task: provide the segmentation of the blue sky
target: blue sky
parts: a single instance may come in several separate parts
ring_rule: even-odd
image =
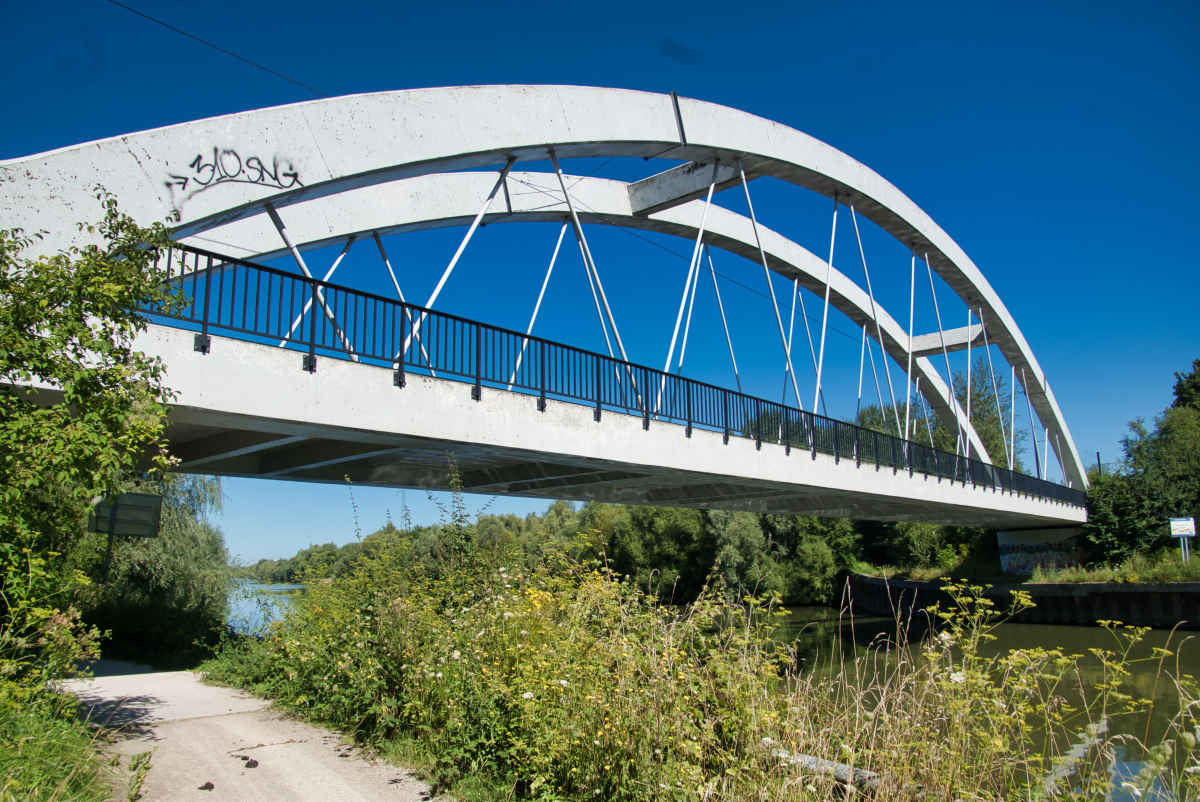
[[[457,84],[542,83],[586,84],[670,92],[740,108],[801,129],[865,162],[916,201],[971,255],[1008,306],[1046,371],[1084,460],[1115,459],[1127,420],[1160,412],[1169,402],[1174,371],[1186,370],[1200,354],[1196,244],[1200,62],[1200,6],[1196,3],[881,3],[497,4],[255,3],[128,0],[130,6],[329,95]],[[109,136],[248,109],[311,100],[315,94],[101,0],[6,5],[6,46],[0,53],[0,82],[9,110],[0,133],[0,158],[11,158]],[[355,535],[347,488],[231,479],[222,524],[231,550],[246,560],[286,555],[311,542],[344,542]],[[687,263],[689,244],[663,237],[641,242],[618,230],[588,231],[607,284],[631,288],[613,300],[634,360],[661,365]],[[473,242],[438,306],[497,324],[523,328],[557,233],[556,226],[490,226]],[[770,336],[761,270],[726,254],[715,255],[750,390],[775,398],[782,388],[781,355]],[[760,181],[752,186],[761,220],[822,255],[829,245],[829,201],[789,186]],[[592,348],[600,343],[577,258],[557,268],[538,332]],[[406,292],[423,299],[453,252],[462,231],[424,232],[390,246],[409,264]],[[897,317],[907,301],[908,261],[904,250],[868,224],[862,234],[876,292]],[[860,333],[833,315],[827,381],[831,414],[854,414]],[[731,386],[732,379],[712,297],[701,292],[687,373]],[[398,490],[357,489],[360,527],[368,533],[402,506]],[[353,251],[338,277],[363,286],[379,279],[378,267],[366,248]],[[576,162],[564,169],[629,179],[645,174],[646,166]],[[862,279],[845,213],[839,224],[840,269]],[[947,327],[965,325],[964,307],[940,283],[938,296]],[[436,507],[418,491],[403,494],[417,521],[437,520]],[[918,331],[936,330],[927,290],[918,300]],[[524,513],[546,503],[500,498],[491,509]],[[742,212],[745,201],[728,191],[717,202]]]

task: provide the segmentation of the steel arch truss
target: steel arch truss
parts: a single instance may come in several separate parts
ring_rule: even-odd
[[[989,338],[1015,368],[1071,485],[1086,488],[1086,474],[1043,371],[1001,299],[966,254],[930,217],[888,181],[849,156],[793,128],[723,106],[666,95],[613,89],[557,86],[482,86],[398,91],[335,98],[247,112],[113,138],[1,163],[0,208],[11,226],[50,233],[36,247],[47,253],[80,242],[75,223],[94,216],[93,188],[100,183],[120,199],[124,210],[143,222],[173,215],[177,237],[212,247],[212,239],[245,241],[244,255],[262,256],[274,248],[255,244],[271,208],[286,216],[292,229],[304,232],[306,247],[341,239],[351,233],[458,224],[465,218],[453,191],[439,195],[443,208],[401,196],[399,180],[430,177],[431,187],[480,180],[473,175],[432,177],[454,171],[560,157],[656,157],[720,167],[718,189],[733,185],[738,164],[753,176],[772,176],[847,203],[927,260],[969,308],[984,310]],[[577,184],[584,222],[606,223],[610,220],[682,236],[694,236],[699,210],[690,203],[707,190],[707,172],[686,165],[630,185],[593,179]],[[760,227],[771,268],[811,289],[825,290],[820,258]],[[371,197],[391,204],[374,227],[329,217],[310,228],[300,221],[336,197],[342,205]],[[713,208],[708,226],[712,245],[758,260],[747,247],[748,220]],[[956,429],[962,415],[931,364],[916,358],[913,374],[943,420]],[[830,301],[857,323],[863,325],[866,295],[839,272],[831,277]],[[881,346],[900,363],[907,358],[907,332],[885,313],[879,314]],[[562,219],[562,209],[520,211],[521,219]],[[978,438],[968,428],[970,450],[987,459]]]

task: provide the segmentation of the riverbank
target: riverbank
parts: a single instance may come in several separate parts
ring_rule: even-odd
[[[1154,784],[1191,785],[1192,755],[1181,751],[1176,762],[1150,763],[1163,741],[1181,742],[1175,715],[1160,728],[1102,738],[1059,776],[1049,777],[1086,727],[1104,727],[1132,696],[1141,710],[1156,710],[1156,694],[1127,685],[1125,663],[1142,634],[1128,629],[1112,633],[1123,654],[1094,669],[1054,648],[985,655],[985,633],[999,623],[990,607],[963,594],[959,610],[936,639],[908,641],[903,631],[850,654],[832,670],[806,670],[798,649],[772,640],[772,625],[787,620],[772,613],[770,602],[710,584],[689,607],[665,604],[620,575],[554,555],[532,563],[452,556],[430,572],[399,551],[358,562],[349,575],[308,589],[260,638],[238,638],[206,667],[213,677],[272,699],[283,708],[391,754],[400,753],[438,788],[472,802],[497,799],[624,800],[807,802],[843,793],[817,760],[878,774],[878,798],[909,798],[918,786],[932,798],[1023,798],[1048,783],[1067,790],[1074,772],[1105,778],[1118,755],[1136,750],[1147,777],[1112,777],[1144,791]],[[1190,682],[1170,683],[1171,666],[1160,666],[1166,689],[1176,693],[1175,712],[1195,702]],[[1070,715],[1060,715],[1061,688],[1079,688],[1079,675],[1091,681],[1070,699]],[[1107,779],[1095,799],[1115,799]],[[936,752],[913,748],[915,744],[941,744]]]
[[[1200,630],[1200,582],[1162,583],[1072,582],[1021,582],[996,584],[984,588],[983,595],[996,603],[998,609],[1007,611],[1011,607],[1014,590],[1029,594],[1035,606],[1028,609],[1011,611],[1015,622],[1095,625],[1102,621],[1118,621],[1126,625]],[[945,590],[947,580],[918,581],[882,578],[856,574],[851,577],[849,587],[852,604],[861,611],[875,616],[911,615],[912,610],[920,611],[937,603],[946,610],[953,600]]]

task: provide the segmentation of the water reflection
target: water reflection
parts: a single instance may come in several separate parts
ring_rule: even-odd
[[[902,654],[895,649],[898,642],[906,641],[908,655],[916,656],[920,643],[930,632],[929,620],[923,613],[914,616],[904,636],[899,638],[897,622],[890,618],[854,615],[829,607],[791,607],[772,636],[779,642],[793,644],[802,670],[826,675],[841,671],[846,661],[873,653],[882,662],[894,662]],[[1179,713],[1179,696],[1170,676],[1200,675],[1200,640],[1193,633],[1150,630],[1129,652],[1128,674],[1121,689],[1134,696],[1154,701],[1148,712],[1117,717],[1110,722],[1110,735],[1131,735],[1150,745],[1162,741],[1171,720]],[[1124,641],[1102,627],[1017,623],[1003,623],[991,632],[997,638],[981,647],[980,654],[987,659],[1017,649],[1059,649],[1066,655],[1081,655],[1076,682],[1064,691],[1070,703],[1077,703],[1082,695],[1091,697],[1102,678],[1102,665],[1091,650],[1124,651]],[[1139,772],[1143,755],[1134,744],[1119,748],[1115,776],[1126,780]],[[1161,659],[1158,650],[1170,652],[1172,656]],[[1114,801],[1133,797],[1113,796]]]
[[[254,634],[260,632],[266,625],[282,616],[293,600],[306,591],[306,586],[299,584],[266,584],[249,581],[237,581],[231,589],[229,598],[230,608],[229,624],[235,631],[245,634]]]

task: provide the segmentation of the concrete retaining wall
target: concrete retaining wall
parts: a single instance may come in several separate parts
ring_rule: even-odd
[[[1168,629],[1177,626],[1182,629],[1200,629],[1200,583],[1154,584],[1083,583],[1037,584],[1014,583],[995,585],[985,592],[1002,609],[1007,606],[1012,590],[1022,590],[1030,593],[1036,606],[1013,617],[1017,622],[1093,625],[1102,620],[1114,620],[1126,624]],[[944,609],[952,603],[948,594],[941,590],[942,581],[914,582],[855,575],[850,580],[853,605],[858,611],[874,615],[892,617],[898,610],[905,618],[934,604],[940,604]]]

